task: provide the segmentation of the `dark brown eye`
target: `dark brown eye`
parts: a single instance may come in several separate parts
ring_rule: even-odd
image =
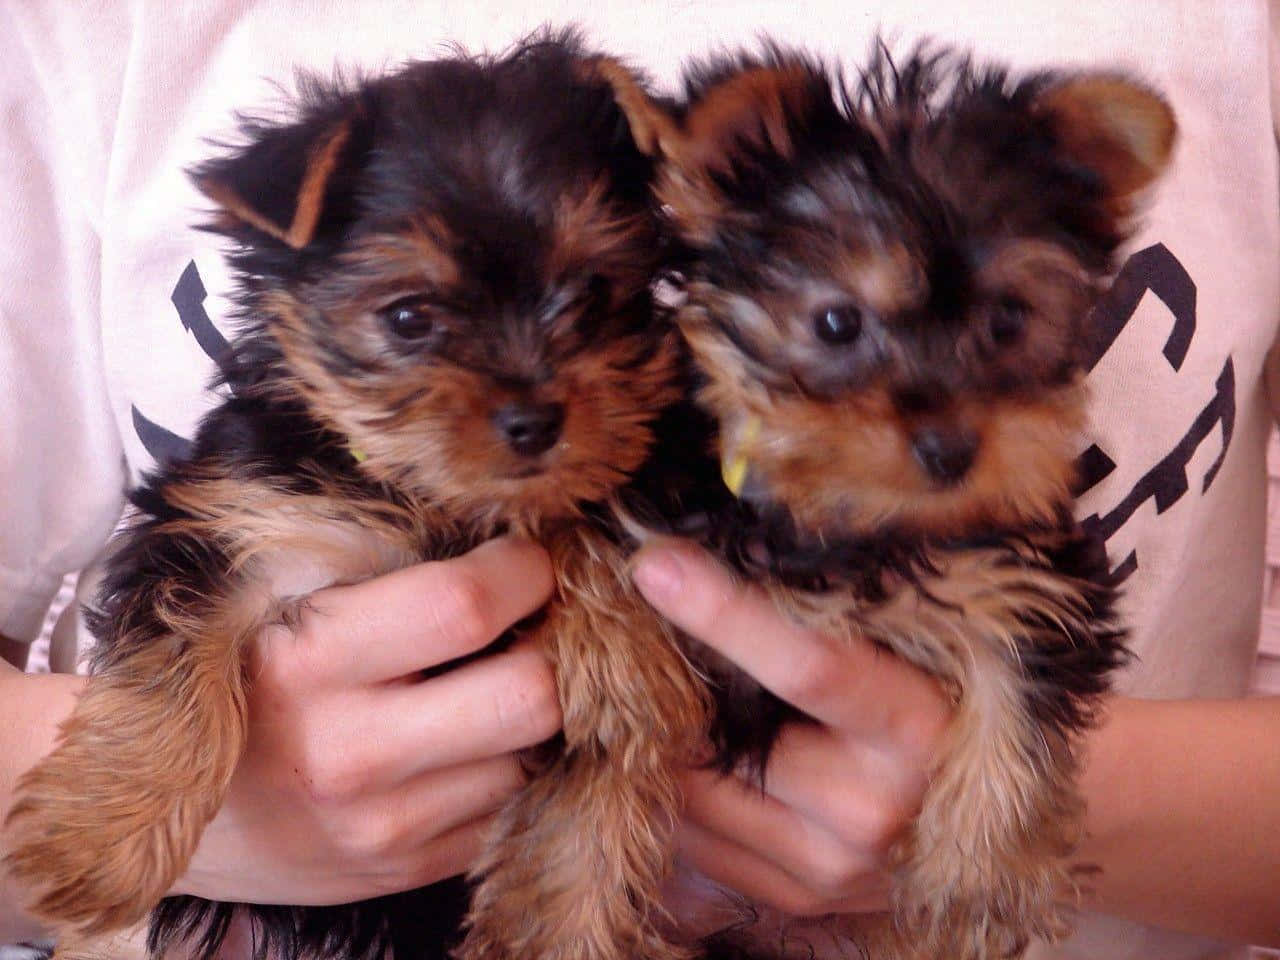
[[[1016,298],[1006,297],[995,304],[989,318],[990,332],[993,342],[1001,347],[1015,344],[1023,336],[1030,310],[1026,303]]]
[[[403,340],[412,341],[424,339],[432,332],[436,324],[436,312],[432,306],[420,297],[409,297],[395,302],[379,311],[379,316],[393,334]]]
[[[818,309],[813,315],[815,334],[821,340],[827,343],[837,345],[850,343],[857,339],[862,329],[862,313],[855,304],[840,304]]]

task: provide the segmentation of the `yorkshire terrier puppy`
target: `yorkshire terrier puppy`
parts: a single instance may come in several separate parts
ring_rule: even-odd
[[[921,48],[898,64],[881,49],[853,87],[809,56],[774,48],[694,68],[687,78],[687,104],[675,116],[653,113],[642,137],[662,158],[654,189],[670,229],[684,247],[678,322],[703,373],[700,401],[718,422],[725,483],[755,510],[757,529],[737,539],[731,558],[769,586],[796,617],[831,632],[868,637],[937,677],[954,699],[955,715],[916,823],[894,850],[896,932],[864,938],[870,955],[976,960],[1017,954],[1031,937],[1056,937],[1066,930],[1082,812],[1075,747],[1124,652],[1105,554],[1071,519],[1073,464],[1086,411],[1082,364],[1091,339],[1090,308],[1105,283],[1143,192],[1168,164],[1176,127],[1166,102],[1144,85],[1119,73],[1046,72],[1020,78],[949,52]],[[723,768],[762,764],[786,710],[709,657],[706,669],[720,684],[717,738]],[[748,718],[745,736],[722,716]]]
[[[306,595],[322,586],[358,581],[422,561],[455,556],[504,531],[536,538],[553,556],[557,595],[532,632],[555,665],[564,714],[563,737],[530,761],[533,779],[504,812],[475,882],[460,958],[659,958],[675,954],[655,931],[656,891],[667,867],[678,798],[673,773],[705,729],[705,691],[664,625],[630,588],[625,553],[603,507],[650,454],[655,419],[682,394],[675,326],[650,298],[661,248],[650,188],[653,160],[636,146],[627,113],[645,94],[619,63],[585,51],[571,34],[546,34],[499,58],[445,57],[356,85],[305,80],[293,120],[243,122],[244,145],[194,170],[194,183],[217,207],[209,228],[233,241],[241,323],[225,382],[229,397],[202,422],[189,461],[165,464],[133,497],[139,516],[115,544],[92,625],[98,638],[91,677],[53,752],[24,777],[7,825],[14,834],[8,865],[68,948],[144,920],[184,871],[205,826],[220,806],[246,740],[246,649],[263,627],[307,617]],[[154,953],[183,938],[211,958],[236,908],[253,918],[258,955],[362,958],[443,956],[448,943],[399,937],[379,904],[323,910],[218,906],[187,898],[168,901],[151,933]]]

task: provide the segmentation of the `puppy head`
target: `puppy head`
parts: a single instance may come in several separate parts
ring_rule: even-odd
[[[305,80],[298,117],[286,123],[244,122],[248,144],[193,171],[194,182],[217,206],[210,228],[237,241],[231,260],[240,273],[244,330],[239,349],[262,374],[258,388],[305,404],[316,420],[346,444],[366,475],[458,513],[499,523],[527,523],[575,512],[582,502],[604,499],[646,457],[651,421],[676,394],[671,329],[652,309],[649,290],[659,248],[648,189],[653,163],[637,149],[620,97],[643,97],[643,89],[618,63],[585,54],[571,36],[545,36],[495,59],[457,57],[413,64],[392,75],[351,87]]]
[[[1159,97],[1131,79],[1111,74],[1042,74],[1017,81],[949,54],[917,53],[900,65],[879,52],[855,89],[804,56],[773,50],[765,56],[715,64],[691,74],[688,106],[659,139],[663,158],[654,191],[687,252],[683,268],[689,298],[679,321],[709,381],[702,398],[719,420],[726,481],[748,498],[787,509],[802,529],[828,537],[889,528],[946,536],[1050,521],[1069,502],[1075,436],[1083,417],[1082,365],[1090,339],[1089,312],[1141,194],[1168,163],[1175,131],[1171,111]]]

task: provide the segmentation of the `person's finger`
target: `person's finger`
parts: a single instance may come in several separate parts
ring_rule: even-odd
[[[647,600],[675,625],[724,654],[778,696],[820,721],[848,732],[880,737],[896,735],[905,725],[929,727],[937,716],[939,727],[945,722],[947,707],[933,679],[869,641],[855,637],[838,640],[804,628],[783,614],[762,590],[738,582],[707,554],[689,543],[661,537],[644,546],[636,558],[634,579]]]
[[[407,881],[398,886],[402,890],[424,886],[468,872],[491,842],[496,813],[467,823],[429,841],[417,850],[406,851],[410,861],[404,872]]]
[[[320,875],[306,874],[282,879],[267,872],[260,877],[246,875],[235,890],[240,902],[262,903],[286,902],[301,906],[320,906],[351,902],[422,887],[467,871],[483,851],[493,828],[493,817],[489,816],[471,821],[415,846],[407,846],[368,869],[332,870]]]
[[[366,835],[368,850],[376,856],[383,856],[405,848],[419,846],[470,822],[493,814],[528,781],[518,760],[513,755],[503,755],[421,774],[372,803],[368,814],[358,815],[362,822],[355,826]]]
[[[770,755],[766,784],[768,795],[807,820],[815,822],[851,846],[882,857],[913,817],[926,788],[929,768],[898,750],[891,750],[841,737],[828,728],[795,724],[785,727]]]
[[[680,855],[714,882],[738,892],[750,902],[764,903],[793,916],[814,916],[832,913],[866,912],[882,908],[885,898],[877,883],[835,898],[824,895],[771,862],[699,825],[685,822],[678,834]]]
[[[357,740],[377,745],[387,782],[402,781],[426,771],[501,755],[541,743],[559,731],[562,718],[554,677],[547,661],[534,646],[519,645],[508,651],[477,660],[422,683],[377,690],[368,698],[376,707],[364,713],[364,729],[353,732]]]
[[[320,677],[345,684],[392,680],[482,649],[512,624],[539,608],[549,597],[554,583],[549,560],[543,549],[527,540],[506,537],[492,540],[455,559],[416,565],[355,585],[327,588],[312,595],[302,607],[296,638],[307,646],[300,652]]]
[[[738,847],[781,871],[811,892],[819,891],[829,898],[857,888],[863,875],[875,871],[877,859],[852,847],[836,834],[756,788],[735,777],[727,777],[708,771],[691,771],[684,777],[686,821]]]

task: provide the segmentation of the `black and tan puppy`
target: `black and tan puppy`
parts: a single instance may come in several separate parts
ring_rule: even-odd
[[[308,591],[463,552],[501,531],[533,536],[552,553],[558,594],[533,633],[555,664],[564,711],[563,742],[540,755],[531,784],[506,810],[478,874],[461,958],[666,957],[652,914],[678,801],[672,773],[704,726],[704,692],[663,626],[632,591],[602,507],[649,455],[655,418],[680,395],[675,328],[650,300],[660,247],[650,188],[652,161],[636,147],[623,107],[644,97],[619,64],[584,51],[572,36],[544,36],[498,58],[442,58],[356,85],[305,82],[294,120],[244,123],[246,144],[194,171],[195,183],[218,207],[210,228],[233,240],[240,327],[228,376],[229,398],[202,423],[189,461],[165,465],[134,497],[139,516],[115,544],[96,614],[93,674],[54,752],[23,778],[10,818],[12,871],[35,895],[32,910],[74,944],[141,921],[178,878],[222,800],[246,739],[245,650],[264,625],[305,617]],[[428,929],[400,934],[388,903],[323,911],[250,907],[258,946],[294,957],[370,958],[444,955],[450,916],[431,934],[430,897],[396,908]],[[189,899],[166,902],[152,931],[153,951],[189,936],[211,957],[234,910]]]
[[[781,50],[717,61],[690,72],[687,107],[675,118],[654,114],[642,139],[664,157],[655,188],[671,230],[685,248],[679,322],[706,379],[700,401],[718,421],[725,482],[756,509],[761,527],[731,554],[809,624],[868,637],[939,677],[955,699],[955,718],[915,826],[897,847],[894,898],[898,929],[888,946],[868,937],[873,954],[972,960],[1016,954],[1032,936],[1053,937],[1064,932],[1082,809],[1074,745],[1124,654],[1104,552],[1071,521],[1073,466],[1086,406],[1082,364],[1089,348],[1091,306],[1105,283],[1141,193],[1167,165],[1176,129],[1170,109],[1144,85],[1115,73],[1043,73],[1020,78],[924,47],[897,65],[881,50],[853,87],[809,57]],[[723,767],[763,758],[784,712],[762,692],[751,696],[723,665],[708,664],[723,682],[717,729]],[[755,725],[747,737],[722,718],[726,711]]]

